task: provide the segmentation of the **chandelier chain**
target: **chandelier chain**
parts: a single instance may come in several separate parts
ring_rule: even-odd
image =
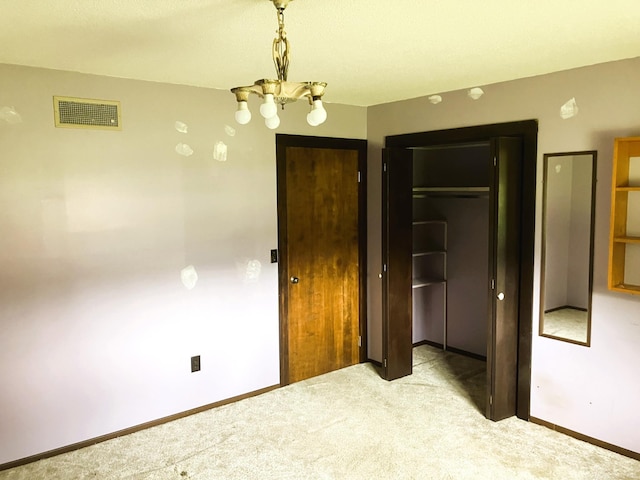
[[[290,56],[290,44],[286,36],[286,32],[284,29],[284,8],[277,8],[278,16],[278,36],[274,39],[273,46],[273,58],[276,71],[279,81],[287,81]]]

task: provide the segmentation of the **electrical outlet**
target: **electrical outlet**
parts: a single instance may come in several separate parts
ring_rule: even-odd
[[[191,357],[191,373],[195,372],[200,371],[201,367],[200,362],[200,355]]]
[[[277,263],[278,261],[278,253],[277,249],[272,249],[271,252],[271,263]]]

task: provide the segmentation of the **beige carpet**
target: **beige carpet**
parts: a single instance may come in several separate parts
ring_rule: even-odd
[[[496,423],[486,420],[483,415],[484,363],[424,346],[414,349],[414,375],[392,382],[382,381],[370,364],[358,365],[131,435],[0,473],[0,480],[72,479],[201,480],[262,479],[456,479],[592,479],[596,480],[640,479],[640,462],[574,439],[540,426],[513,418]]]

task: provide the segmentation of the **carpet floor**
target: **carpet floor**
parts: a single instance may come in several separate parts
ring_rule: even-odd
[[[544,334],[551,335],[555,337],[565,338],[585,343],[587,342],[588,328],[588,312],[570,308],[562,308],[562,309],[544,313]]]
[[[554,479],[640,480],[640,462],[513,417],[497,423],[484,419],[485,362],[423,346],[414,349],[414,374],[392,382],[382,381],[371,364],[360,364],[285,387],[254,397],[72,452],[0,472],[0,480],[79,479],[178,480],[316,479],[320,480],[397,479],[480,480]]]

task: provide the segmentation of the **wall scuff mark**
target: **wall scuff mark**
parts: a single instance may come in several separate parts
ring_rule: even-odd
[[[244,259],[244,260],[237,262],[238,272],[242,276],[245,283],[254,283],[258,281],[260,277],[261,271],[261,262],[256,259]]]
[[[178,132],[183,133],[188,133],[188,125],[180,121],[176,121],[175,124],[175,128]]]
[[[198,280],[198,275],[194,265],[190,265],[186,267],[181,271],[181,280],[186,289],[191,290],[195,287]]]
[[[4,106],[0,108],[0,118],[10,124],[17,124],[22,122],[22,118],[20,114],[16,111],[14,107]]]
[[[227,145],[223,142],[220,141],[215,144],[213,152],[213,158],[218,161],[223,162],[227,161],[227,149],[228,151]]]
[[[560,114],[561,118],[566,120],[575,116],[578,114],[579,109],[576,102],[575,97],[565,103],[560,109]]]
[[[175,149],[177,153],[181,155],[186,157],[190,156],[194,153],[192,149],[188,144],[180,143],[176,145]]]
[[[474,100],[478,100],[484,93],[483,89],[478,87],[475,87],[468,90],[467,94],[470,98]]]

